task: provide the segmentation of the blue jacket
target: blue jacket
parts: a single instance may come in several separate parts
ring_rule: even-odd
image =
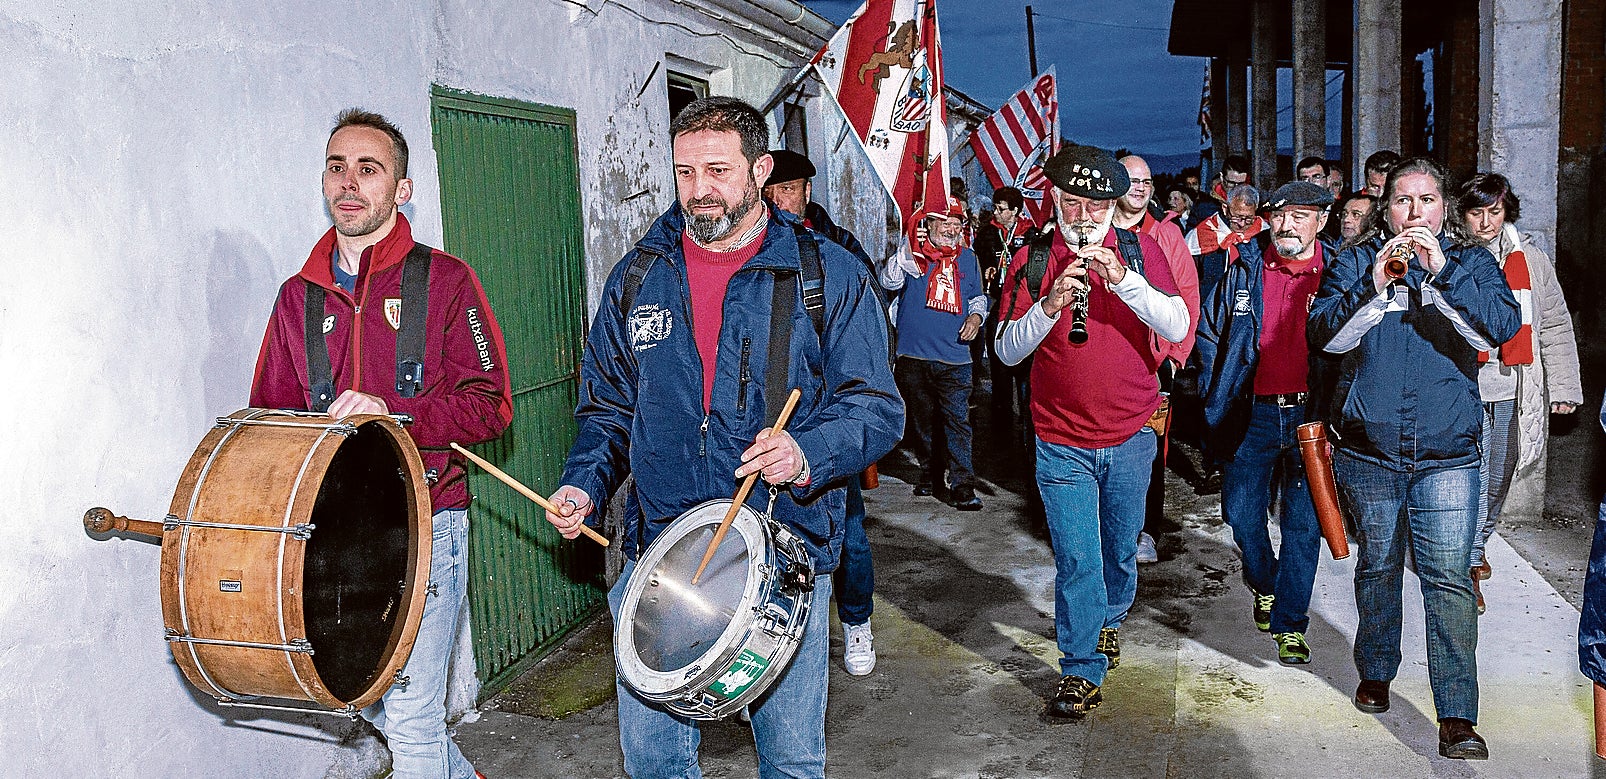
[[[1596,684],[1606,685],[1606,500],[1603,500],[1597,515],[1583,593],[1583,603],[1578,634],[1578,655],[1580,671]],[[1600,419],[1602,428],[1606,430],[1606,406],[1603,406]]]
[[[678,202],[657,220],[633,250],[611,271],[584,349],[577,411],[578,432],[561,481],[583,489],[599,508],[630,474],[635,480],[624,507],[625,555],[634,560],[670,522],[701,502],[733,496],[741,454],[780,410],[765,408],[765,382],[774,268],[798,273],[801,263],[793,227],[798,218],[773,208],[760,251],[732,277],[725,298],[710,412],[703,411],[702,368],[690,320],[691,306],[681,242],[685,217]],[[805,541],[819,573],[835,569],[841,545],[847,480],[888,452],[900,437],[905,415],[886,360],[888,333],[869,272],[858,258],[811,232],[818,242],[825,278],[825,334],[818,336],[800,300],[793,313],[788,386],[802,388],[802,397],[786,429],[802,448],[811,472],[808,487],[783,489],[774,504],[775,518]],[[624,274],[637,252],[654,255],[629,313],[621,312]],[[762,514],[769,499],[760,483],[746,503]],[[587,521],[601,522],[597,511]]]
[[[1481,246],[1456,245],[1443,233],[1439,242],[1447,263],[1433,279],[1414,257],[1403,283],[1408,294],[1406,305],[1388,311],[1341,359],[1327,418],[1331,442],[1354,456],[1396,470],[1463,466],[1479,462],[1482,409],[1476,376],[1479,365],[1477,352],[1439,307],[1422,303],[1422,286],[1427,283],[1463,321],[1488,343],[1501,344],[1515,335],[1521,321],[1518,306],[1493,256]],[[1306,331],[1312,348],[1324,350],[1347,323],[1379,297],[1372,282],[1372,267],[1384,238],[1376,236],[1343,251],[1327,267]]]
[[[1250,416],[1255,374],[1260,354],[1261,328],[1264,315],[1264,254],[1272,239],[1269,229],[1239,245],[1239,257],[1227,269],[1213,293],[1202,301],[1200,321],[1192,359],[1198,371],[1199,388],[1208,434],[1205,442],[1211,454],[1229,461],[1246,434]],[[1320,419],[1335,365],[1324,353],[1313,348],[1309,353],[1307,420]],[[1322,247],[1324,262],[1331,262],[1336,252],[1324,241]]]

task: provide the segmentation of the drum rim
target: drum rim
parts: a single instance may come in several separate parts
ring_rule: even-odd
[[[665,529],[637,562],[626,587],[615,623],[615,656],[621,679],[633,690],[651,700],[670,701],[701,688],[725,671],[743,645],[735,638],[748,636],[754,621],[754,608],[740,608],[707,651],[683,666],[665,671],[653,670],[640,660],[632,630],[636,608],[645,586],[645,579],[677,540],[699,528],[718,523],[723,516],[723,510],[706,518],[696,515],[710,506],[718,505],[727,511],[731,501],[719,499],[705,502],[685,512]],[[756,601],[763,578],[759,574],[760,564],[773,564],[774,546],[765,519],[744,503],[732,523],[732,529],[740,533],[749,550],[762,549],[762,554],[748,554],[748,571],[741,600],[745,606]]]

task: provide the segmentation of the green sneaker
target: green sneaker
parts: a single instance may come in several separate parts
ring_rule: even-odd
[[[1252,613],[1255,624],[1260,632],[1270,632],[1271,613],[1275,602],[1275,595],[1262,594],[1251,588],[1254,603]]]
[[[1112,670],[1118,666],[1120,659],[1120,650],[1118,628],[1101,628],[1096,651],[1107,656],[1108,660],[1108,668]]]
[[[1302,633],[1298,632],[1274,633],[1273,638],[1277,642],[1279,659],[1284,664],[1292,665],[1299,664],[1307,664],[1310,660],[1310,649]]]

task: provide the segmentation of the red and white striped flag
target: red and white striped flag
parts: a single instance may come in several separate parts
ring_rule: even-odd
[[[949,155],[939,35],[934,0],[867,0],[810,62],[847,119],[879,178],[898,208],[907,227],[924,203],[943,210],[948,201]]]
[[[1059,133],[1057,87],[1054,69],[1050,68],[1020,90],[971,134],[969,144],[994,189],[1010,186],[1020,189],[1025,199],[1025,212],[1035,225],[1044,226],[1051,212],[1051,205],[1045,196],[1048,182],[1041,165],[1058,150]]]
[[[1211,102],[1211,74],[1210,65],[1207,60],[1203,83],[1198,121],[1201,131],[1201,149],[1208,148],[1212,145],[1211,118],[1210,106]]]

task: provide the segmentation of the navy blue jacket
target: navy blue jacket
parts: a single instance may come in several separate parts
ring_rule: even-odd
[[[1583,593],[1583,603],[1578,634],[1578,658],[1581,673],[1597,684],[1606,685],[1606,500],[1603,500],[1597,515]],[[1600,419],[1602,428],[1606,430],[1606,406],[1603,406]]]
[[[1239,256],[1227,270],[1214,292],[1203,301],[1192,360],[1198,371],[1200,393],[1208,432],[1206,443],[1211,454],[1229,461],[1247,432],[1251,410],[1255,372],[1258,365],[1264,307],[1263,289],[1265,252],[1272,238],[1268,230],[1239,245]],[[1307,420],[1319,419],[1332,373],[1332,362],[1318,350],[1310,350],[1307,380]],[[1330,262],[1335,253],[1323,242],[1323,261]]]
[[[690,319],[691,306],[682,245],[684,214],[678,203],[661,216],[610,274],[582,356],[577,435],[561,481],[583,489],[599,508],[630,474],[635,478],[624,508],[625,554],[634,560],[671,521],[703,501],[728,498],[736,491],[740,455],[780,410],[766,408],[764,385],[775,269],[800,271],[794,216],[773,208],[760,251],[731,278],[724,304],[710,411],[704,412],[702,368]],[[800,300],[793,312],[788,386],[803,389],[799,405],[787,427],[809,462],[811,484],[782,490],[774,506],[775,518],[805,541],[819,573],[834,570],[840,553],[847,481],[890,450],[902,434],[904,411],[886,360],[888,333],[869,272],[858,258],[811,232],[818,242],[825,278],[825,334],[818,336]],[[629,313],[620,311],[624,275],[636,253],[655,255]],[[746,503],[762,514],[769,498],[759,484]],[[598,524],[600,511],[587,520]]]
[[[1456,245],[1443,233],[1439,242],[1447,263],[1433,279],[1414,257],[1403,283],[1409,294],[1404,310],[1389,310],[1378,324],[1365,332],[1357,346],[1342,354],[1327,420],[1331,441],[1351,455],[1398,471],[1477,464],[1483,414],[1476,376],[1479,365],[1477,352],[1439,307],[1422,304],[1422,285],[1431,285],[1446,304],[1488,343],[1501,344],[1515,335],[1521,321],[1518,306],[1493,256],[1481,246]],[[1385,239],[1377,235],[1342,252],[1327,266],[1306,332],[1313,349],[1326,349],[1345,324],[1379,297],[1372,280],[1372,266]]]

